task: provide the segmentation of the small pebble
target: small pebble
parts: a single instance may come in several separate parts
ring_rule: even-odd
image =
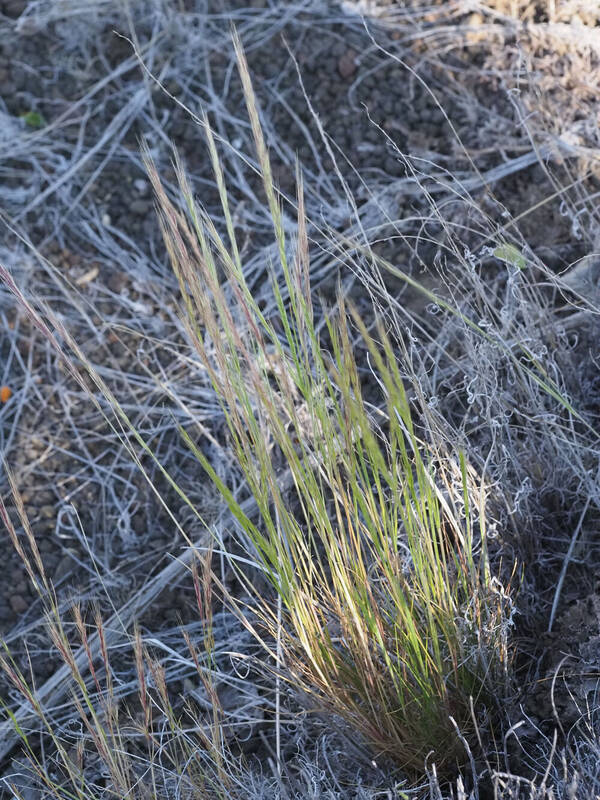
[[[338,62],[338,71],[341,77],[345,79],[348,79],[352,77],[356,71],[357,67],[356,60],[356,53],[350,49],[341,56]]]
[[[112,273],[109,277],[107,281],[107,285],[110,290],[115,293],[120,294],[127,282],[127,276],[122,271],[117,271]]]
[[[149,209],[149,204],[146,200],[138,199],[133,201],[130,205],[130,211],[135,214],[142,216],[148,213]]]
[[[28,605],[24,598],[19,594],[14,594],[9,597],[9,602],[10,606],[15,614],[22,614],[28,609]]]
[[[71,573],[73,569],[74,563],[70,555],[65,554],[61,559],[55,569],[52,578],[54,584],[57,584]]]
[[[149,191],[149,183],[143,179],[139,178],[134,180],[133,185],[136,192],[143,196],[147,195]]]
[[[23,13],[27,6],[26,0],[5,0],[4,5],[3,11],[5,15],[11,18],[16,19]]]

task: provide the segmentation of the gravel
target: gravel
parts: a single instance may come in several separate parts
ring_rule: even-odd
[[[122,3],[108,2],[80,14],[59,3],[0,1],[0,206],[6,226],[0,256],[25,292],[51,304],[116,395],[157,456],[194,503],[218,518],[218,507],[202,470],[180,440],[173,423],[192,425],[172,398],[177,396],[196,422],[222,432],[221,410],[206,390],[206,376],[186,362],[186,342],[175,304],[176,286],[161,239],[140,151],[142,140],[150,150],[171,194],[177,193],[171,160],[173,143],[189,171],[194,192],[208,213],[219,217],[219,196],[198,124],[182,106],[196,114],[204,110],[224,144],[221,148],[237,226],[248,261],[249,281],[257,291],[269,292],[264,270],[272,234],[258,177],[243,169],[233,150],[252,160],[253,149],[239,81],[232,63],[229,24],[233,19],[244,43],[272,154],[274,171],[283,196],[295,197],[295,156],[302,161],[309,214],[340,232],[347,230],[351,209],[334,168],[333,153],[343,179],[367,220],[380,223],[386,208],[403,235],[381,235],[375,252],[410,272],[440,256],[442,235],[426,200],[402,181],[416,174],[431,187],[451,173],[472,176],[474,168],[461,147],[465,145],[482,173],[529,148],[528,136],[502,90],[490,91],[469,108],[455,81],[422,60],[389,32],[375,28],[371,39],[361,18],[330,4],[269,1],[208,3],[165,1],[130,5],[135,35],[146,65],[162,88],[139,67],[132,50],[130,21]],[[1,451],[16,476],[40,552],[63,602],[75,593],[105,610],[121,605],[185,545],[167,509],[171,509],[193,540],[201,528],[155,463],[109,413],[97,389],[98,409],[66,371],[57,355],[7,293],[0,291],[0,378],[15,394],[0,410]],[[24,625],[34,625],[37,678],[48,676],[56,665],[41,632],[42,606],[4,532],[0,540],[5,557],[0,593],[0,632],[15,643]],[[526,216],[523,225],[531,251],[556,271],[587,254],[587,241],[572,236],[572,223],[556,201]],[[553,191],[545,169],[538,165],[495,184],[493,201],[516,216]],[[183,582],[163,592],[143,623],[157,632],[197,618],[192,585]],[[314,283],[326,297],[334,294],[340,267],[325,249],[313,267]],[[263,718],[254,726],[244,717],[249,749],[258,747]],[[424,312],[424,302],[397,286],[407,307]],[[22,115],[34,111],[41,115],[43,127],[32,128]],[[474,193],[476,207],[490,201],[488,186]],[[151,375],[160,375],[165,391],[159,392]],[[457,225],[466,226],[463,207],[457,211]],[[478,238],[475,221],[464,237]],[[235,702],[223,687],[222,696],[234,710]],[[22,538],[23,532],[13,506],[11,515]],[[380,42],[399,59],[390,58],[374,42]],[[148,481],[134,463],[132,455],[143,464]],[[26,662],[26,638],[17,654]],[[59,287],[78,287],[72,296]],[[150,484],[165,498],[164,508]],[[1,492],[9,503],[6,481]]]

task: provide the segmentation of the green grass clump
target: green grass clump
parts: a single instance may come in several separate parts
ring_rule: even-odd
[[[464,755],[464,735],[490,717],[500,692],[506,689],[510,655],[506,637],[510,604],[506,593],[491,574],[486,545],[484,501],[472,504],[473,493],[484,496],[464,458],[415,425],[406,388],[407,373],[394,344],[379,323],[373,329],[339,295],[336,309],[319,315],[313,306],[309,276],[309,245],[300,178],[297,203],[298,221],[294,255],[289,255],[281,209],[243,53],[236,41],[242,79],[266,196],[278,247],[278,263],[271,268],[274,308],[267,314],[247,286],[214,137],[206,119],[205,128],[228,234],[222,237],[206,213],[196,205],[181,165],[177,170],[188,213],[178,210],[169,200],[152,165],[148,165],[158,200],[162,229],[182,294],[189,332],[221,404],[237,462],[260,511],[261,525],[254,524],[200,449],[189,441],[255,549],[278,598],[278,606],[256,596],[256,608],[278,646],[273,648],[278,668],[320,708],[342,717],[368,740],[376,758],[384,754],[409,771],[421,772],[426,759],[450,768]],[[365,398],[365,363],[370,389],[379,396],[376,402]]]

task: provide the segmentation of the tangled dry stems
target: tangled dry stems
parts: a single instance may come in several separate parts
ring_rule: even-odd
[[[485,474],[483,467],[491,465],[492,474],[489,475],[506,507],[490,527],[493,546],[498,543],[498,527],[518,523],[527,529],[527,523],[537,516],[537,491],[528,482],[528,472],[536,474],[537,464],[551,463],[554,471],[540,479],[546,482],[546,488],[560,487],[566,499],[575,501],[577,492],[593,492],[589,479],[589,465],[596,453],[595,440],[588,429],[576,426],[577,404],[572,396],[574,390],[568,374],[561,370],[561,354],[568,357],[571,352],[568,336],[552,323],[544,327],[544,320],[553,319],[547,302],[539,291],[537,279],[522,268],[521,258],[533,267],[540,280],[554,281],[541,266],[530,261],[526,244],[517,240],[509,245],[504,241],[495,242],[490,252],[477,251],[466,258],[464,248],[451,229],[450,241],[457,245],[452,251],[462,269],[464,293],[457,292],[452,304],[438,297],[428,298],[448,313],[447,323],[436,342],[430,342],[430,351],[409,339],[407,362],[415,373],[410,391],[417,395],[417,402],[411,400],[419,409],[429,426],[419,430],[419,437],[408,435],[408,450],[416,457],[416,471],[426,489],[428,485],[426,475],[431,464],[453,464],[456,474],[449,476],[446,487],[457,506],[449,520],[454,519],[454,532],[463,531],[467,517],[466,504],[461,498],[466,486],[470,497],[482,490],[481,477],[473,481],[470,472],[465,480],[465,469],[457,469],[457,461],[448,460],[448,452],[440,453],[439,463],[436,460],[438,453],[431,455],[431,442],[440,442],[448,438],[447,432],[443,438],[445,417],[459,418],[451,397],[457,386],[463,387],[470,407],[451,438],[465,444],[466,453],[475,466],[473,474]],[[196,738],[182,729],[181,720],[174,711],[163,666],[149,655],[148,650],[139,634],[134,639],[135,662],[139,687],[141,689],[142,726],[138,718],[132,728],[143,733],[149,743],[148,750],[132,756],[129,742],[120,739],[110,703],[110,657],[108,651],[103,656],[106,684],[98,684],[90,695],[90,677],[96,682],[96,659],[89,659],[89,675],[83,675],[75,668],[72,647],[64,627],[61,628],[62,613],[54,618],[54,643],[70,665],[80,699],[74,705],[87,732],[73,752],[65,752],[61,736],[64,736],[64,728],[59,729],[44,709],[38,709],[42,720],[47,720],[50,740],[53,741],[61,763],[72,786],[79,786],[83,797],[143,793],[147,791],[168,793],[176,790],[189,796],[242,796],[281,791],[281,783],[275,780],[268,786],[248,786],[252,773],[236,774],[233,759],[226,754],[219,719],[219,705],[210,684],[205,685],[206,696],[215,715],[211,723],[200,731],[201,749]],[[280,336],[288,334],[278,329],[269,342],[275,349],[250,350],[249,358],[242,359],[239,373],[234,371],[232,384],[226,388],[232,401],[231,390],[237,390],[235,401],[241,398],[247,399],[246,415],[234,420],[242,426],[233,428],[236,433],[246,435],[258,406],[262,411],[263,427],[256,432],[256,442],[270,455],[277,454],[277,447],[289,458],[297,459],[296,440],[316,439],[317,450],[310,453],[309,469],[322,470],[324,464],[334,465],[336,480],[341,467],[337,466],[340,451],[353,452],[376,421],[385,427],[376,411],[364,402],[353,405],[357,400],[342,379],[344,372],[340,367],[351,365],[357,341],[343,338],[348,335],[344,322],[330,320],[326,336],[334,343],[338,341],[337,364],[333,359],[336,389],[324,401],[313,384],[317,376],[321,386],[323,381],[332,381],[331,370],[323,368],[315,377],[307,370],[299,404],[294,382],[288,377],[298,373],[298,364],[291,363],[287,349],[282,352]],[[596,751],[592,735],[589,745],[572,749],[574,766],[558,759],[542,765],[540,779],[521,778],[496,770],[494,792],[497,797],[517,797],[525,791],[532,797],[573,796],[576,791],[588,792],[589,797],[596,786],[592,764]],[[326,654],[336,652],[334,639],[350,640],[361,631],[361,626],[336,627],[335,619],[345,621],[337,594],[330,595],[330,608],[335,613],[317,618],[320,630],[330,630],[330,639],[325,648],[315,648],[315,641],[296,655],[298,626],[295,627],[293,616],[286,620],[294,634],[285,638],[286,632],[279,627],[284,618],[263,610],[275,641],[279,635],[290,649],[292,662],[308,687],[315,684],[314,664]],[[377,283],[377,269],[384,273],[387,265],[376,257],[365,261],[361,256],[364,254],[347,235],[344,243],[347,262],[370,288],[376,302],[400,343],[403,339],[404,316],[395,301],[385,290],[385,282]],[[313,324],[308,314],[310,295],[305,289],[306,275],[300,270],[291,274],[298,276],[298,282],[282,286],[275,282],[275,298],[282,298],[272,306],[285,320],[288,313],[299,323],[298,330],[308,336],[308,354],[323,359],[320,347],[314,348],[315,331],[310,332]],[[227,330],[232,334],[242,330],[248,319],[248,310],[257,313],[251,294],[245,292],[239,273],[231,266],[231,255],[208,217],[198,212],[199,228],[207,230],[212,246],[217,248],[217,256],[229,264],[229,277],[242,290],[223,297],[222,313],[241,312],[239,317],[227,318],[236,324]],[[274,475],[267,483],[279,500],[275,519],[266,503],[263,505],[263,520],[272,523],[272,530],[279,535],[283,524],[291,534],[295,534],[299,542],[299,527],[282,498],[285,496]],[[421,504],[423,497],[416,495],[405,507],[416,508],[416,528],[429,535],[423,540],[436,547],[436,539],[430,535],[437,530],[440,534],[439,523],[423,525],[423,519],[430,513],[434,519],[440,518],[440,501],[431,496],[425,508]],[[216,385],[222,387],[232,363],[240,363],[236,347],[243,346],[245,355],[250,346],[243,336],[235,337],[231,348],[208,352],[206,361],[210,365],[212,357],[222,357],[217,371],[212,363]],[[332,498],[330,508],[337,509],[345,529],[352,520],[356,529],[370,529],[365,521],[365,510],[359,516],[345,486]],[[491,291],[488,283],[484,285],[478,270],[505,255],[516,251],[519,258],[501,258],[510,274],[507,284],[499,280]],[[388,380],[397,355],[390,356],[384,345],[385,360],[374,373],[380,377],[387,376],[387,383],[396,392],[396,405],[406,408],[400,390],[405,380]],[[291,600],[303,597],[288,575],[288,583],[295,589],[293,593],[277,578],[281,564],[280,552],[270,558],[271,578],[290,606]],[[520,447],[503,453],[502,445],[517,428],[509,424],[507,405],[519,409],[526,423],[519,425]],[[96,762],[103,765],[97,775],[108,768],[110,781],[91,778],[90,763],[94,759],[87,757],[87,767],[79,756],[85,749],[84,742],[92,742],[98,755]],[[207,680],[207,665],[210,664],[211,636],[218,641],[220,632],[203,626],[204,641],[209,642],[207,653],[198,658],[200,681]],[[8,660],[4,664],[25,697],[33,697],[24,676]],[[302,232],[305,215],[299,214],[298,263],[306,266],[307,234]],[[297,467],[297,475],[304,483],[311,497],[319,498],[320,485],[311,482],[308,467]],[[38,762],[37,774],[50,792],[59,793],[62,790],[49,779],[49,764]],[[276,228],[277,243],[272,253],[289,257],[282,224]],[[75,618],[75,634],[85,653],[89,638],[80,616]],[[206,313],[206,295],[202,292],[191,298],[195,302],[187,306],[194,320],[197,317],[194,303]],[[373,347],[373,336],[385,343],[385,336],[364,330],[362,339],[371,345],[373,358],[382,351]],[[350,420],[356,422],[359,430],[364,431],[364,436],[348,435],[347,407],[354,408]],[[444,796],[433,770],[429,786],[430,797]],[[366,731],[364,707],[347,718]],[[256,451],[240,450],[250,470],[256,467]],[[224,345],[230,341],[219,336],[223,329],[214,317],[213,341]],[[395,564],[388,576],[403,585],[404,571]],[[194,763],[194,769],[181,771],[181,764],[189,765],[193,755],[201,753],[201,767]],[[425,585],[426,590],[448,586],[446,573],[441,584],[438,571],[432,585]],[[362,584],[368,585],[371,563],[363,558]],[[378,510],[390,500],[383,491],[381,497],[373,493],[371,507],[379,502]],[[329,495],[320,494],[321,513],[316,518],[322,522],[328,518],[322,513]],[[465,326],[465,319],[485,319],[487,326]],[[317,655],[309,672],[302,670],[307,655]],[[403,432],[410,430],[411,416],[401,416]],[[543,562],[546,556],[540,547],[532,550],[534,558]],[[256,537],[256,530],[242,517],[242,528]],[[275,195],[271,196],[271,215],[277,218],[278,209]],[[310,228],[311,242],[324,232],[317,226]],[[194,276],[182,285],[189,299]],[[444,698],[445,684],[438,684],[435,699]],[[343,697],[346,707],[352,704],[355,693],[348,692]],[[463,342],[459,363],[456,363],[456,340]],[[305,603],[304,611],[314,619],[314,604]],[[379,634],[381,618],[374,617],[373,635]],[[340,237],[332,235],[327,245],[339,247]],[[484,620],[478,609],[475,630],[480,630]],[[480,502],[470,504],[475,506],[476,517],[479,523],[484,519],[480,516]],[[458,796],[467,796],[462,781],[457,784]],[[180,258],[189,258],[188,248],[177,251]],[[332,792],[338,792],[334,771],[331,780]],[[268,477],[271,462],[263,462],[264,475]],[[295,560],[307,572],[307,558]],[[554,355],[548,356],[549,341],[556,345]],[[469,557],[453,566],[458,573]],[[368,450],[380,465],[375,446]],[[229,495],[229,501],[236,510],[235,492]],[[305,777],[309,786],[312,767],[307,767]],[[206,256],[210,253],[206,241],[202,256],[207,264]],[[382,431],[376,447],[390,434]],[[370,481],[365,480],[359,485],[363,494]],[[354,557],[362,554],[359,547],[347,555]],[[327,449],[327,441],[340,443],[340,446]],[[218,297],[220,283],[210,284]],[[322,700],[328,694],[316,683]],[[510,397],[498,387],[510,386]],[[190,331],[191,341],[197,340],[197,330]],[[433,560],[441,571],[444,559]],[[103,630],[100,618],[95,622],[98,632]],[[118,408],[118,400],[109,394],[109,400]],[[491,324],[494,335],[483,336]],[[481,459],[481,452],[489,455],[489,463]],[[556,755],[550,741],[547,754]],[[499,629],[492,625],[492,642]],[[280,652],[270,644],[271,652],[280,657]],[[364,598],[359,610],[369,609]],[[413,510],[406,519],[414,525]],[[339,677],[341,661],[336,665],[336,677]],[[468,441],[465,430],[475,431]],[[113,736],[107,749],[105,736]],[[404,463],[402,473],[408,475],[410,472]],[[324,686],[326,691],[331,689],[331,679]],[[100,391],[105,391],[101,381],[96,383]],[[398,434],[396,440],[398,448],[403,438]],[[348,576],[348,562],[341,564]],[[216,482],[227,488],[223,477]],[[210,604],[202,604],[204,616]],[[152,690],[148,688],[148,675],[152,679]],[[364,508],[375,517],[368,503]],[[214,469],[214,464],[205,460],[205,465]],[[333,484],[331,473],[325,485]],[[302,427],[294,431],[294,420]],[[372,461],[364,462],[372,472]],[[366,656],[364,648],[354,652]],[[433,371],[430,369],[431,360],[437,365]],[[466,694],[460,700],[464,710]],[[127,418],[121,417],[121,423],[128,425]],[[382,672],[387,681],[390,670]],[[44,597],[53,597],[45,588]],[[314,264],[309,267],[314,275],[316,271]],[[464,640],[453,643],[464,647]],[[191,194],[183,184],[189,201]],[[445,712],[455,709],[443,705]],[[543,372],[537,371],[538,365],[543,365]],[[323,787],[323,794],[313,796],[324,796],[328,789]],[[36,751],[31,752],[35,765]],[[252,440],[239,439],[252,445]],[[298,206],[302,204],[302,196],[298,198]],[[381,568],[381,559],[374,564]],[[82,784],[82,772],[87,775]],[[447,544],[444,557],[449,555]],[[332,706],[340,711],[339,703]],[[507,609],[499,609],[500,616]],[[51,764],[56,770],[57,760]],[[321,778],[314,778],[315,786]],[[67,335],[64,342],[71,344]],[[374,673],[379,680],[381,672]],[[341,695],[333,693],[334,700]],[[315,517],[308,515],[313,524]],[[471,520],[471,533],[475,530]],[[360,317],[354,321],[359,326]],[[305,353],[300,346],[298,353]],[[541,419],[541,426],[534,422]],[[173,229],[167,228],[167,236]],[[540,380],[540,374],[544,374],[544,380]],[[418,556],[420,543],[415,552]],[[323,786],[326,787],[327,781],[323,780]]]

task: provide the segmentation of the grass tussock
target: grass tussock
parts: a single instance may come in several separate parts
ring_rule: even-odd
[[[408,378],[397,348],[380,323],[372,331],[339,292],[336,308],[325,313],[323,327],[317,325],[311,295],[302,185],[299,179],[297,237],[291,254],[245,60],[237,43],[240,69],[262,177],[278,247],[279,262],[271,268],[284,274],[288,303],[273,279],[278,312],[266,318],[245,281],[215,142],[207,121],[205,127],[227,228],[224,238],[195,201],[180,164],[178,176],[188,215],[170,202],[151,163],[149,169],[158,200],[163,233],[181,289],[190,335],[222,406],[236,459],[260,511],[261,525],[253,523],[198,446],[188,442],[213,479],[255,550],[281,604],[274,607],[256,596],[260,617],[278,646],[273,653],[278,667],[319,707],[340,716],[369,741],[376,757],[388,756],[405,769],[419,771],[430,757],[440,768],[456,763],[463,746],[456,732],[470,730],[491,715],[498,692],[506,691],[510,653],[507,637],[511,600],[490,572],[486,548],[485,503],[472,500],[483,495],[463,456],[416,429],[406,386]],[[366,400],[365,387],[371,384],[380,402]],[[356,354],[365,351],[361,366]]]

